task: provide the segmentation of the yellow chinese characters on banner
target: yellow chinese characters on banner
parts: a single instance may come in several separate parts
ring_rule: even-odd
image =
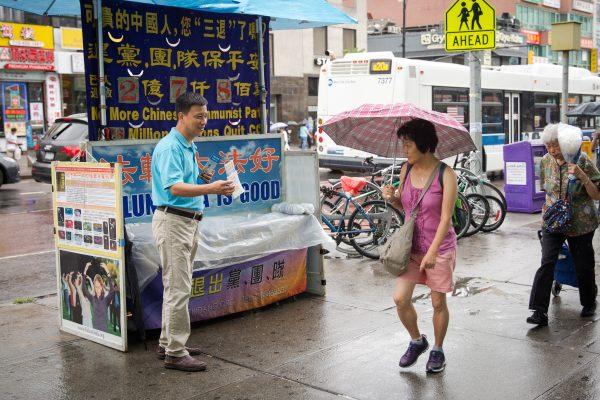
[[[61,45],[63,49],[79,50],[83,50],[83,41],[82,30],[79,28],[69,28],[61,27]]]
[[[48,26],[2,22],[0,24],[0,46],[7,47],[11,46],[32,47],[47,49],[54,49],[54,42],[53,27]]]
[[[456,0],[446,12],[445,19],[446,51],[450,52],[459,51],[490,50],[496,48],[496,24],[495,9],[485,0]]]

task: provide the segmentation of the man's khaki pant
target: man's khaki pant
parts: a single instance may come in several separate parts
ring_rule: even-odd
[[[192,269],[199,236],[198,231],[198,221],[157,210],[154,213],[152,226],[154,238],[159,251],[162,267],[162,275],[164,288],[162,314],[162,327],[159,344],[166,349],[166,354],[170,356],[181,357],[188,354],[185,346],[190,334],[190,319],[188,306],[191,289]]]

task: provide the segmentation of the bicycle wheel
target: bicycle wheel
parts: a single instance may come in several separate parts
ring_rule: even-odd
[[[490,206],[490,211],[489,216],[487,221],[482,228],[482,232],[491,232],[499,228],[503,223],[506,216],[507,209],[503,205],[500,200],[493,196],[485,196]]]
[[[468,237],[473,235],[481,230],[487,221],[489,216],[490,211],[490,207],[488,202],[484,196],[477,194],[471,193],[466,196],[468,202],[471,209],[471,216],[469,226],[466,233],[465,232],[464,237]]]
[[[354,228],[358,226],[364,231],[351,237],[350,241],[358,253],[366,257],[373,259],[379,259],[380,254],[379,251],[396,229],[404,223],[404,215],[387,202],[376,200],[365,202],[360,208],[356,208],[349,220],[349,226]]]
[[[349,235],[341,234],[338,237],[338,232],[345,232],[349,217],[346,214],[345,219],[341,211],[331,202],[327,200],[323,200],[321,206],[321,212],[322,218],[325,217],[333,226],[333,230],[329,225],[322,223],[323,230],[329,235],[333,237],[338,243],[336,249],[343,253],[351,255],[356,255],[357,253],[355,249],[350,242]]]
[[[458,192],[454,212],[452,218],[452,224],[458,239],[462,238],[469,228],[471,217],[471,209],[468,201],[464,195]]]
[[[506,200],[504,195],[501,190],[494,186],[494,185],[479,178],[471,171],[467,169],[463,168],[455,168],[455,172],[460,175],[465,175],[478,180],[478,185],[474,187],[467,187],[465,193],[476,193],[480,194],[484,196],[492,196],[498,198],[502,203],[506,210]]]

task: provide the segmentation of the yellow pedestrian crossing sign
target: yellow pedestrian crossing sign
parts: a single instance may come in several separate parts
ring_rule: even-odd
[[[445,41],[446,51],[451,52],[478,50],[495,49],[496,24],[495,9],[485,0],[456,0],[446,12],[445,19]]]

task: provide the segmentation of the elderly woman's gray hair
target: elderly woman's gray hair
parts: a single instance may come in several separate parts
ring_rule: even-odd
[[[552,142],[556,142],[558,139],[558,132],[559,124],[548,124],[544,129],[541,134],[541,139],[544,144],[548,144]]]

